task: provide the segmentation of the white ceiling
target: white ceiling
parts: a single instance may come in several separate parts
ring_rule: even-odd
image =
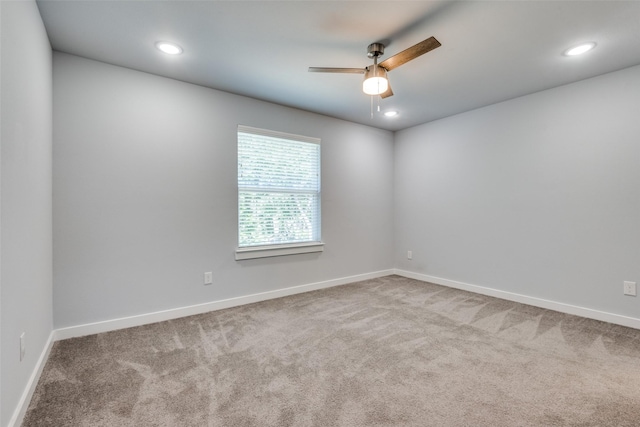
[[[483,106],[635,65],[640,64],[640,1],[208,1],[88,1],[40,0],[38,3],[53,49],[105,62],[389,130],[397,130]],[[430,36],[435,36],[443,46],[390,72],[389,76],[395,96],[380,101],[381,110],[399,110],[399,117],[389,119],[376,112],[371,119],[371,98],[361,91],[362,74],[323,74],[306,72],[309,66],[364,68],[372,62],[366,55],[366,47],[373,42],[382,42],[387,46],[383,60]],[[561,54],[567,48],[585,41],[596,41],[597,49],[578,57],[566,57]],[[171,57],[156,50],[153,43],[160,40],[177,42],[185,50],[182,55]]]

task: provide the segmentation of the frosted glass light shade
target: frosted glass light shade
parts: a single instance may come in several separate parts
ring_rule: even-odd
[[[386,71],[384,68],[377,66],[371,66],[365,73],[365,79],[363,83],[363,93],[370,95],[379,95],[387,91],[389,86],[388,81],[386,77]]]

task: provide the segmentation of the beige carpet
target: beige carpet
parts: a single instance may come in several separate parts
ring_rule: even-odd
[[[527,306],[395,276],[383,278],[160,323],[55,343],[24,421],[24,426],[460,426],[640,426],[640,331]]]

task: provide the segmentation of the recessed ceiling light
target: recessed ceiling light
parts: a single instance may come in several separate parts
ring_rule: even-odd
[[[383,114],[387,117],[394,117],[398,115],[398,111],[387,111]]]
[[[579,55],[591,50],[596,46],[596,42],[591,42],[587,43],[581,44],[580,45],[567,49],[564,53],[564,55],[569,56],[574,56]]]
[[[160,42],[156,42],[155,46],[161,51],[168,54],[174,55],[181,54],[184,50],[179,46],[173,43],[158,41]]]

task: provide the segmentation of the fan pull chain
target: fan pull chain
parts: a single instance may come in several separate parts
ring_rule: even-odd
[[[377,99],[377,101],[376,112],[381,113],[380,102],[381,97],[378,95],[373,95],[375,96],[370,96],[370,118],[373,119],[374,117],[374,107],[373,98],[376,97]]]
[[[373,96],[370,96],[370,117],[372,121],[373,119],[374,114],[373,109]]]

